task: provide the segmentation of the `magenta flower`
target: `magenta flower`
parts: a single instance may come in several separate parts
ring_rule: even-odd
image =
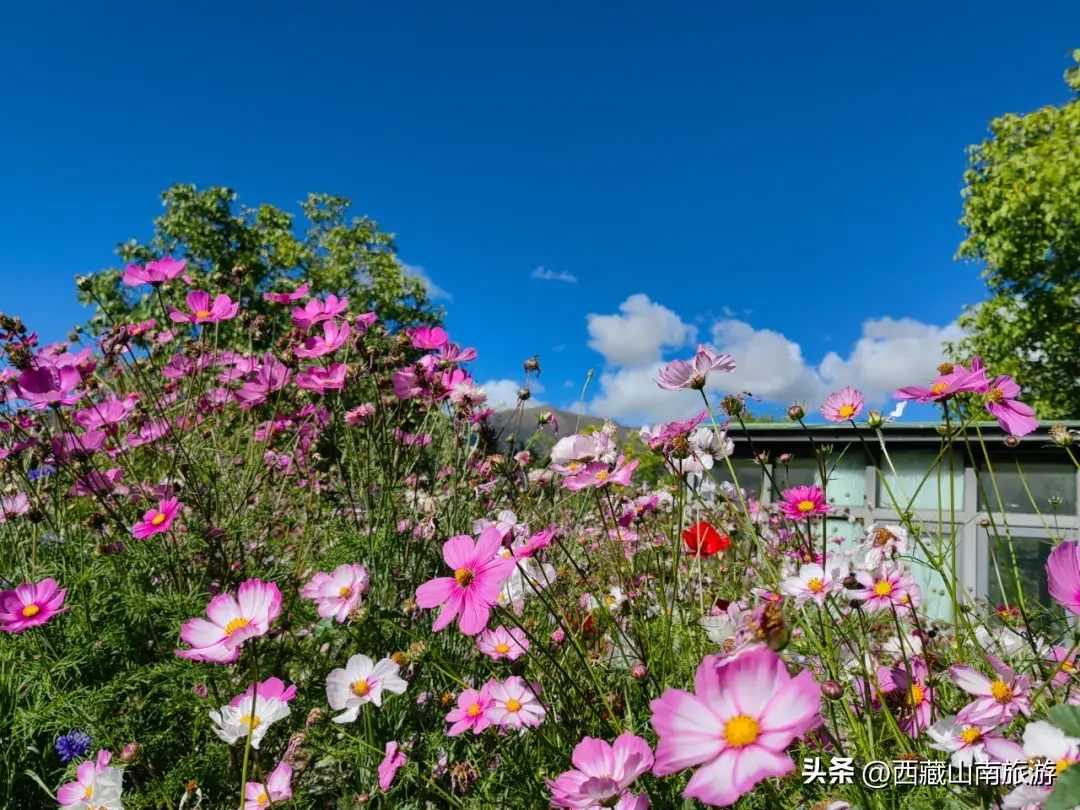
[[[247,381],[235,395],[242,408],[249,409],[266,402],[270,394],[285,387],[292,377],[292,371],[271,354],[267,353],[263,358],[261,366],[253,379]]]
[[[68,610],[63,604],[66,594],[66,589],[60,589],[55,579],[47,578],[37,583],[22,583],[14,589],[0,592],[0,630],[16,634],[20,634],[27,629],[45,624],[52,617]]]
[[[340,323],[333,320],[323,321],[323,336],[313,336],[306,338],[303,345],[295,348],[295,353],[299,358],[314,359],[333,352],[345,345],[351,333],[351,328],[347,320]]]
[[[829,421],[838,423],[853,420],[861,413],[866,400],[861,392],[849,386],[846,386],[838,392],[830,393],[821,409],[822,416]]]
[[[214,323],[231,319],[236,316],[239,308],[239,303],[232,302],[228,295],[220,294],[211,301],[209,293],[199,290],[195,290],[186,295],[186,303],[191,313],[185,313],[171,306],[168,307],[170,318],[173,322],[197,324]]]
[[[138,404],[138,396],[129,396],[127,397],[103,401],[75,411],[70,415],[74,423],[86,429],[98,429],[122,423]]]
[[[660,388],[670,391],[685,389],[703,390],[709,374],[716,372],[733,372],[737,365],[729,354],[717,354],[701,343],[692,361],[674,360],[662,369],[656,382]]]
[[[348,366],[341,363],[334,363],[327,369],[316,367],[311,367],[305,372],[298,373],[296,377],[296,385],[303,389],[313,391],[321,395],[325,395],[327,391],[343,389],[348,371]]]
[[[894,712],[898,726],[913,739],[917,739],[921,733],[929,729],[934,702],[935,690],[926,683],[929,672],[924,660],[915,657],[892,668],[880,667],[877,672],[877,684],[880,692],[896,696]]]
[[[1021,438],[1037,429],[1038,421],[1033,408],[1017,399],[1021,392],[1020,386],[1008,376],[1000,376],[977,387],[975,391],[983,397],[987,411],[996,418],[1003,431]]]
[[[491,705],[485,710],[485,717],[494,725],[512,729],[521,729],[527,726],[535,727],[541,725],[548,712],[539,699],[540,687],[538,683],[528,684],[521,677],[513,676],[501,683],[493,680],[488,683]]]
[[[384,758],[378,767],[378,781],[381,790],[385,792],[389,791],[398,770],[407,763],[407,759],[403,750],[396,741],[390,741],[386,745]]]
[[[265,701],[276,699],[286,704],[296,696],[296,685],[285,687],[284,682],[274,676],[259,683],[257,690],[257,697]],[[250,698],[255,690],[249,685],[245,692],[234,697],[229,704],[234,707],[239,707],[246,698]]]
[[[96,760],[88,760],[81,763],[77,770],[75,781],[69,782],[60,787],[57,793],[57,799],[63,810],[93,810],[93,808],[117,808],[121,806],[123,771],[119,768],[110,766],[111,754],[108,750],[99,750]]]
[[[303,308],[296,307],[292,311],[292,319],[294,324],[305,331],[311,328],[314,324],[335,318],[346,311],[349,303],[347,298],[339,299],[334,295],[329,295],[325,301],[316,298],[308,301]]]
[[[443,558],[447,565],[454,570],[454,576],[430,580],[419,587],[415,596],[419,607],[428,609],[444,605],[433,626],[433,631],[438,632],[459,617],[459,629],[466,635],[474,636],[484,629],[489,618],[491,609],[498,601],[501,585],[512,573],[517,563],[513,557],[505,558],[497,555],[503,539],[497,528],[490,526],[484,528],[475,542],[467,535],[452,537],[443,545]]]
[[[126,286],[139,286],[143,284],[150,284],[157,285],[180,276],[186,268],[186,260],[177,261],[168,255],[155,262],[148,262],[144,268],[134,264],[128,265],[122,279]]]
[[[639,777],[651,769],[654,761],[652,751],[644,740],[630,732],[624,732],[611,744],[603,740],[586,737],[573,749],[572,760],[575,769],[563,773],[555,780],[545,780],[552,792],[551,807],[572,810],[587,810],[615,806],[627,793],[629,786]]]
[[[264,300],[275,303],[282,304],[288,304],[303,299],[308,295],[309,287],[309,283],[305,282],[292,292],[280,293],[268,292],[263,294]]]
[[[405,330],[413,347],[422,350],[437,350],[442,348],[450,342],[446,331],[439,327],[421,326]]]
[[[169,530],[176,516],[183,505],[175,496],[166,500],[160,501],[158,507],[145,512],[143,519],[132,527],[131,531],[133,538],[142,540],[159,533],[165,532]]]
[[[651,704],[651,724],[660,738],[653,773],[660,778],[699,765],[682,795],[722,808],[732,805],[763,779],[786,775],[796,767],[785,751],[793,741],[820,725],[821,690],[807,669],[792,678],[783,659],[765,646],[748,649],[719,668],[715,656],[707,656],[697,669],[694,693],[670,688]]]
[[[799,486],[783,491],[778,507],[785,516],[792,520],[806,519],[818,515],[828,514],[834,508],[826,503],[821,487],[815,484],[810,486]]]
[[[854,574],[861,588],[849,592],[850,599],[864,602],[865,609],[872,611],[909,607],[916,608],[921,604],[921,593],[918,585],[913,576],[898,563],[886,562],[873,572],[859,570]]]
[[[37,366],[23,371],[19,376],[14,388],[17,396],[28,402],[37,410],[42,410],[51,405],[70,405],[82,398],[86,392],[75,392],[75,388],[81,383],[82,379],[78,368],[72,365],[56,366],[45,362]]]
[[[252,782],[247,782],[245,786],[245,797],[244,810],[266,810],[272,805],[276,805],[286,801],[292,797],[291,784],[293,771],[290,765],[282,760],[269,775],[265,784]]]
[[[235,597],[230,594],[220,594],[212,599],[207,608],[207,619],[196,618],[184,624],[181,630],[181,639],[193,649],[175,651],[178,656],[192,660],[219,663],[233,663],[239,656],[240,648],[246,640],[265,635],[282,610],[282,596],[276,584],[263,582],[259,579],[251,579],[241,584]]]
[[[478,691],[474,689],[468,689],[462,692],[457,701],[458,707],[447,714],[445,720],[452,724],[446,733],[452,737],[460,734],[467,730],[471,730],[475,734],[479,734],[492,724],[485,715],[486,710],[491,706],[490,684],[494,682],[489,682]]]
[[[325,618],[333,617],[340,623],[344,623],[351,612],[359,606],[362,595],[368,586],[368,573],[362,564],[344,564],[337,567],[332,574],[318,572],[301,590],[301,595],[316,602],[320,617]]]
[[[948,369],[947,373],[940,374],[928,389],[917,386],[909,386],[898,389],[893,395],[895,399],[906,400],[913,400],[920,403],[938,402],[956,394],[973,392],[986,383],[985,371],[981,369],[969,371],[962,366],[948,364],[942,367]]]
[[[619,456],[614,468],[604,462],[591,462],[579,473],[564,479],[563,486],[571,491],[578,491],[585,488],[598,488],[613,484],[630,487],[632,474],[639,464],[639,460],[635,459],[625,464],[625,456]]]
[[[959,724],[991,727],[1008,724],[1019,714],[1030,717],[1030,695],[1031,679],[1025,676],[1019,676],[1009,667],[993,656],[985,654],[997,677],[992,680],[971,666],[955,665],[950,669],[950,677],[957,686],[978,698],[959,712],[956,719]]]
[[[1073,614],[1080,615],[1080,546],[1074,541],[1066,541],[1054,548],[1049,555],[1045,568],[1047,576],[1049,593],[1060,605]]]
[[[29,499],[27,494],[21,492],[13,495],[0,496],[0,524],[4,523],[8,518],[26,514],[30,511]]]
[[[477,650],[493,660],[507,659],[513,662],[526,653],[529,648],[529,642],[525,635],[524,631],[519,628],[508,630],[502,625],[492,630],[484,630],[477,639]]]

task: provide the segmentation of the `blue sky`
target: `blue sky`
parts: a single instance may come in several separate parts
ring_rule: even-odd
[[[688,354],[699,339],[733,352],[740,368],[727,383],[781,403],[851,382],[874,396],[930,375],[961,306],[983,297],[977,268],[954,263],[966,146],[981,139],[992,116],[1064,102],[1067,53],[1080,45],[1080,5],[1072,2],[1011,3],[991,2],[911,3],[873,12],[866,3],[674,4],[627,2],[547,3],[528,12],[515,3],[98,3],[11,4],[0,13],[1,176],[0,307],[54,339],[81,317],[71,278],[115,264],[115,242],[148,235],[161,191],[174,182],[232,186],[247,204],[270,202],[292,210],[309,190],[342,194],[397,235],[402,257],[438,285],[453,338],[481,351],[473,372],[495,392],[508,392],[524,358],[539,352],[544,372],[538,398],[560,405],[576,402],[587,370],[596,369],[588,409],[628,421],[675,416],[689,404],[650,385],[658,360]],[[536,268],[574,281],[532,277]]]

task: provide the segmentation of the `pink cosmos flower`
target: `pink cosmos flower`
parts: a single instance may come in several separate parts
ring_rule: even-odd
[[[876,674],[878,688],[882,694],[896,694],[894,713],[898,727],[914,739],[929,728],[936,691],[926,683],[930,672],[922,658],[913,657],[892,668],[880,667]]]
[[[269,775],[265,784],[253,782],[247,782],[245,786],[245,797],[244,810],[266,810],[269,806],[278,804],[288,800],[292,797],[291,785],[292,775],[292,767],[282,760]]]
[[[330,574],[323,572],[316,573],[301,591],[301,595],[316,602],[320,617],[325,618],[333,617],[340,623],[344,623],[351,612],[358,607],[362,595],[368,586],[368,573],[362,564],[341,564]]]
[[[433,626],[433,631],[438,632],[458,617],[460,632],[473,637],[486,627],[492,608],[498,601],[502,582],[510,576],[517,563],[512,557],[506,558],[497,555],[502,543],[502,536],[496,527],[483,528],[474,545],[473,538],[466,535],[451,537],[443,546],[443,559],[454,572],[453,576],[430,580],[419,587],[416,596],[418,607],[428,609],[444,605]]]
[[[457,701],[457,708],[449,712],[446,716],[445,721],[452,724],[447,732],[447,736],[456,736],[467,730],[472,730],[473,734],[479,734],[491,725],[491,721],[487,719],[485,712],[491,706],[490,681],[478,691],[474,689],[467,689],[460,694]]]
[[[1045,566],[1048,582],[1048,590],[1053,599],[1070,612],[1080,616],[1080,548],[1076,541],[1065,541],[1052,550]]]
[[[341,363],[334,363],[327,369],[312,366],[305,372],[298,373],[296,377],[296,385],[303,389],[313,391],[322,395],[331,390],[340,390],[344,387],[349,366]]]
[[[635,459],[626,464],[624,456],[619,455],[613,469],[609,464],[601,461],[591,462],[579,473],[564,479],[563,486],[570,491],[578,491],[585,488],[598,488],[613,484],[630,487],[632,474],[639,464],[639,460]]]
[[[390,788],[398,770],[407,763],[407,759],[404,752],[396,741],[390,741],[386,745],[384,758],[378,767],[378,780],[381,791],[387,792]]]
[[[77,478],[70,492],[74,495],[86,495],[111,492],[116,488],[119,481],[123,475],[123,470],[119,468],[113,468],[102,473],[94,471],[84,476]]]
[[[57,799],[63,810],[96,810],[121,807],[122,798],[122,782],[123,772],[120,768],[110,766],[111,754],[108,750],[99,750],[96,760],[88,760],[81,763],[78,768],[75,781],[69,782],[60,787],[57,793]]]
[[[907,400],[913,400],[919,403],[938,402],[956,394],[972,392],[986,383],[985,370],[969,371],[962,366],[946,364],[947,371],[936,378],[929,388],[925,388],[917,386],[909,386],[898,389],[893,395],[894,399]]]
[[[263,294],[264,300],[275,303],[282,304],[288,304],[303,299],[308,295],[309,287],[309,283],[305,282],[292,292],[280,293],[268,292]]]
[[[350,426],[355,426],[361,424],[368,418],[375,413],[375,406],[370,403],[364,403],[346,412],[345,419],[346,424]]]
[[[14,388],[17,396],[30,403],[35,410],[42,410],[53,404],[70,405],[82,398],[86,392],[75,392],[75,388],[81,383],[82,378],[78,368],[70,365],[59,367],[49,364],[44,364],[21,371]]]
[[[303,308],[296,307],[292,311],[292,319],[294,324],[305,331],[311,328],[314,324],[334,318],[346,311],[349,303],[347,298],[339,299],[334,295],[329,295],[325,301],[315,298],[308,301]]]
[[[957,717],[949,715],[943,718],[927,729],[927,733],[936,742],[929,747],[937,750],[949,752],[952,764],[957,767],[970,766],[977,762],[1017,762],[1025,759],[1021,746],[995,732],[992,727],[964,724]]]
[[[45,624],[52,617],[68,610],[63,604],[66,594],[66,589],[60,589],[55,579],[47,578],[37,583],[22,583],[14,589],[0,592],[0,630],[16,634],[20,634],[27,629]]]
[[[764,778],[788,775],[796,766],[784,751],[794,740],[820,725],[821,690],[807,669],[792,678],[782,657],[765,647],[750,648],[718,668],[715,656],[707,656],[697,668],[694,693],[670,688],[651,704],[651,724],[660,738],[653,773],[660,778],[700,764],[683,793],[683,798],[695,798],[706,804],[723,807],[731,806]]]
[[[244,409],[250,409],[267,401],[269,394],[284,388],[292,377],[292,371],[271,354],[267,353],[264,357],[261,365],[254,379],[248,380],[236,394],[236,398]]]
[[[362,314],[356,317],[355,322],[359,334],[366,334],[374,323],[378,320],[378,316],[376,312],[372,311],[367,313]]]
[[[838,423],[853,420],[861,413],[866,400],[861,392],[849,386],[846,386],[838,392],[830,393],[821,409],[822,416],[829,421]]]
[[[332,320],[323,321],[323,336],[314,335],[305,339],[303,345],[296,347],[294,351],[297,356],[307,359],[314,359],[333,352],[345,345],[351,333],[351,327],[347,321],[339,322]]]
[[[209,366],[213,359],[208,355],[199,355],[194,361],[183,354],[177,353],[171,358],[169,363],[162,367],[162,375],[169,379],[178,380],[193,375]]]
[[[158,507],[145,512],[142,521],[136,523],[131,529],[132,537],[142,540],[156,534],[169,531],[176,516],[183,505],[175,496],[166,500],[160,501]]]
[[[134,410],[138,403],[138,396],[132,396],[103,401],[75,411],[70,415],[74,423],[86,429],[98,429],[119,424]]]
[[[207,608],[207,619],[195,618],[181,626],[181,639],[193,649],[175,651],[178,656],[192,660],[219,663],[232,663],[238,659],[241,645],[247,640],[265,635],[282,610],[282,596],[276,584],[263,582],[259,579],[250,579],[241,584],[235,597],[230,594],[220,594],[211,600]]]
[[[704,344],[699,344],[695,355],[692,361],[674,360],[661,370],[656,382],[660,388],[670,391],[685,389],[704,390],[708,375],[715,372],[733,372],[737,365],[729,354],[717,354]]]
[[[552,792],[551,807],[572,810],[590,810],[615,806],[627,793],[629,786],[640,776],[650,770],[654,760],[652,751],[644,740],[630,732],[624,732],[611,744],[603,740],[586,737],[573,749],[572,760],[575,769],[563,773],[555,780],[545,780]]]
[[[155,262],[148,262],[144,268],[134,264],[128,265],[123,276],[123,283],[128,286],[139,286],[143,284],[150,284],[157,285],[180,276],[186,268],[186,260],[177,261],[168,255]]]
[[[799,486],[783,491],[778,507],[785,516],[792,520],[800,520],[829,513],[834,508],[825,502],[824,494],[820,486],[816,485],[808,486]]]
[[[526,653],[529,648],[529,642],[525,635],[524,631],[519,628],[508,630],[502,625],[492,630],[484,630],[477,639],[477,649],[483,654],[494,660],[506,659],[512,661],[516,660]]]
[[[485,711],[485,716],[491,724],[512,729],[520,729],[526,726],[536,727],[542,724],[547,712],[539,699],[540,687],[539,683],[527,684],[521,677],[512,676],[504,682],[490,681],[488,685],[491,704]]]
[[[423,350],[437,350],[447,345],[449,341],[447,333],[441,327],[421,326],[406,330],[406,334],[410,337],[411,345],[415,348]]]
[[[1030,695],[1031,679],[1025,676],[1018,676],[1012,669],[990,654],[985,656],[997,676],[993,681],[971,666],[955,665],[950,669],[950,677],[958,687],[979,698],[959,712],[957,719],[963,725],[989,726],[1006,725],[1019,714],[1030,717]]]
[[[248,686],[245,692],[233,698],[229,705],[238,707],[255,692],[258,698],[268,701],[272,699],[276,699],[286,704],[296,696],[296,685],[285,687],[284,682],[276,677],[272,677],[259,683],[256,691],[252,686]]]
[[[1051,670],[1058,670],[1053,679],[1053,683],[1060,684],[1067,684],[1079,670],[1077,657],[1069,652],[1065,647],[1055,646],[1048,653],[1048,664]]]
[[[837,571],[826,572],[821,565],[814,563],[802,565],[797,575],[786,578],[781,584],[781,591],[786,595],[793,596],[795,606],[800,607],[808,601],[812,601],[820,606],[824,604],[827,597],[838,590],[841,584],[836,580]]]
[[[0,496],[0,524],[4,523],[8,518],[26,514],[29,512],[30,507],[28,495],[21,492],[14,495],[10,495]]]
[[[1009,434],[1020,437],[1028,434],[1038,428],[1038,421],[1033,408],[1017,400],[1022,389],[1010,376],[998,376],[991,381],[984,378],[974,391],[983,397],[987,411],[998,420],[1000,427]],[[977,356],[971,360],[972,373],[985,372],[982,359]]]
[[[199,290],[195,290],[186,295],[186,303],[191,313],[185,313],[171,306],[168,307],[170,318],[173,322],[197,324],[214,323],[232,319],[238,314],[239,304],[232,302],[228,295],[222,294],[215,297],[212,302],[209,293]]]
[[[915,578],[900,565],[895,563],[885,563],[873,572],[862,570],[856,571],[855,576],[861,588],[848,592],[851,599],[862,601],[866,610],[872,611],[906,607],[917,608],[921,603],[921,593]]]

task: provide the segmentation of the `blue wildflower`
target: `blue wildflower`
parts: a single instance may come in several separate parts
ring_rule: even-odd
[[[92,738],[87,734],[81,731],[76,730],[70,732],[66,735],[56,738],[55,747],[62,762],[66,763],[86,756],[92,746]]]
[[[51,476],[56,472],[55,468],[48,465],[44,465],[40,467],[32,469],[26,474],[28,478],[35,481],[43,477]]]

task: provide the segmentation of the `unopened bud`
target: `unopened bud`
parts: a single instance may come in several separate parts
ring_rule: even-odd
[[[824,696],[833,700],[840,698],[843,693],[843,685],[839,682],[835,680],[828,680],[821,684],[821,690]]]
[[[867,423],[869,427],[874,429],[882,427],[885,423],[884,417],[880,411],[876,410],[870,410],[867,414]]]
[[[139,758],[141,754],[141,745],[137,742],[131,742],[124,746],[121,753],[120,758],[123,763],[128,764],[136,762]]]
[[[792,404],[787,410],[787,416],[792,421],[801,421],[805,416],[805,409],[800,404]]]
[[[527,372],[535,372],[539,375],[541,371],[538,356],[533,356],[523,363],[524,370]]]
[[[1067,446],[1071,444],[1073,440],[1073,434],[1063,425],[1057,424],[1052,426],[1049,432],[1050,437],[1054,443],[1060,446]]]
[[[1015,436],[1011,435],[1004,438],[1004,443],[1007,447],[1014,448],[1018,446],[1020,442],[1019,438]]]
[[[528,400],[531,396],[531,391],[527,386],[522,388],[518,391],[517,396],[518,400],[523,402]]]
[[[648,668],[643,664],[635,664],[631,670],[631,677],[635,680],[642,680],[646,678],[648,674]]]

